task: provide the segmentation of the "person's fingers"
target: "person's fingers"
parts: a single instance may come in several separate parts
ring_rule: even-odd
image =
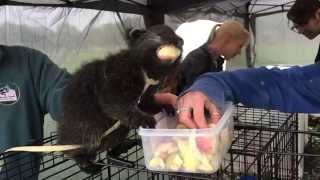
[[[203,100],[202,102],[199,98],[199,101],[195,101],[194,103],[195,103],[193,111],[193,114],[194,120],[198,128],[207,128],[208,126],[207,122],[206,121],[204,110],[204,105]]]
[[[180,111],[178,114],[178,116],[179,122],[183,124],[189,128],[197,128],[197,126],[194,122],[192,117],[191,110],[189,111]]]
[[[192,103],[192,93],[188,93],[178,99],[177,104],[177,113],[179,122],[185,125],[189,128],[197,128],[197,127],[193,120],[192,111],[193,104]]]
[[[210,118],[208,119],[208,123],[212,123],[216,124],[220,119],[221,117],[221,113],[218,107],[210,101],[206,101],[205,104],[205,108],[208,109],[208,110],[210,114]]]

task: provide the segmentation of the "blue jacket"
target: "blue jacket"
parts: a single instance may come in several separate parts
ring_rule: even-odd
[[[288,112],[319,113],[320,111],[320,64],[315,64],[302,67],[297,66],[282,70],[277,68],[269,69],[262,67],[263,68],[239,70],[231,72],[207,73],[199,77],[191,87],[186,91],[201,91],[207,95],[214,102],[221,106],[226,101],[231,101],[235,103],[241,103],[249,107],[272,109]]]

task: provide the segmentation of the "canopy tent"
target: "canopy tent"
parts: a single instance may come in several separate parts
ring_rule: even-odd
[[[29,6],[39,6],[62,7],[71,7],[91,9],[100,10],[112,11],[116,11],[126,13],[142,14],[161,13],[166,14],[174,12],[179,11],[192,7],[196,7],[200,8],[217,4],[224,10],[236,9],[244,4],[248,3],[250,0],[194,0],[177,0],[173,1],[167,0],[5,0],[0,4],[5,5],[16,5],[20,6],[24,5]]]
[[[78,8],[111,11],[125,13],[141,14],[153,20],[149,23],[153,24],[158,23],[164,20],[163,14],[171,14],[184,12],[205,13],[217,13],[234,16],[242,16],[242,17],[261,14],[265,11],[269,11],[278,7],[282,7],[281,11],[287,10],[287,7],[294,1],[274,1],[271,3],[266,0],[261,1],[265,3],[258,2],[258,0],[3,0],[0,5],[31,6],[58,7]],[[258,6],[265,7],[267,8],[262,8],[255,12],[248,12],[249,5],[251,7],[251,11],[253,6]]]
[[[243,22],[252,33],[253,37],[247,49],[246,57],[242,55],[228,64],[230,69],[272,64],[305,64],[312,63],[318,46],[319,39],[313,42],[291,31],[287,24],[286,12],[292,4],[292,0],[0,0],[0,44],[28,46],[43,51],[54,61],[62,67],[66,67],[71,72],[83,63],[118,51],[126,46],[122,32],[129,27],[144,27],[154,24],[165,23],[175,28],[182,22],[200,19],[210,19],[216,21],[221,21],[232,18]],[[45,137],[48,137],[55,128],[53,121],[45,121]],[[191,36],[197,36],[195,31]]]
[[[207,16],[213,14],[218,17],[222,16],[225,18],[216,18],[219,20],[223,20],[229,18],[237,18],[243,21],[246,27],[251,30],[253,37],[251,43],[248,47],[246,53],[247,54],[246,61],[247,66],[252,67],[254,66],[256,59],[255,47],[256,43],[255,39],[257,27],[256,28],[257,18],[267,16],[271,16],[274,14],[286,12],[293,2],[292,0],[1,0],[0,5],[18,6],[21,7],[25,6],[30,7],[41,7],[49,9],[53,8],[62,9],[70,9],[93,10],[97,12],[115,12],[118,19],[118,23],[124,27],[128,26],[123,18],[123,15],[133,14],[140,15],[144,19],[140,21],[147,26],[164,23],[169,24],[175,29],[178,25],[178,24],[189,20],[203,18],[210,18],[213,16]]]

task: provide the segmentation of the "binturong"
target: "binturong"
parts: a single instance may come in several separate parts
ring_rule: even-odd
[[[72,76],[71,80],[63,95],[63,105],[64,117],[58,124],[58,144],[53,146],[19,147],[9,149],[9,151],[27,151],[40,152],[63,151],[64,154],[76,161],[81,169],[89,173],[95,173],[102,168],[95,164],[95,161],[97,153],[108,150],[112,155],[118,155],[132,146],[137,142],[129,142],[126,138],[130,130],[140,126],[152,128],[156,125],[153,116],[154,109],[161,109],[154,99],[154,95],[162,85],[165,79],[176,71],[180,62],[183,40],[178,36],[174,32],[171,28],[165,25],[156,25],[146,29],[133,30],[128,33],[129,47],[117,53],[110,55],[103,59],[95,59],[79,68]]]

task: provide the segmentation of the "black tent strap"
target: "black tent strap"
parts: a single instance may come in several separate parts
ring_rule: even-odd
[[[100,10],[111,11],[115,11],[123,13],[128,13],[146,15],[150,13],[149,9],[146,6],[130,3],[114,0],[107,0],[85,1],[70,1],[64,0],[58,2],[63,2],[61,3],[36,3],[20,2],[12,0],[5,0],[0,3],[0,5],[24,6],[32,6],[53,7],[63,7],[76,8],[89,9]]]
[[[122,1],[118,0],[99,0],[91,1],[81,0],[75,1],[65,0],[61,0],[53,1],[57,3],[53,3],[38,3],[34,3],[25,1],[5,0],[1,0],[0,5],[24,6],[32,6],[55,7],[64,7],[75,8],[90,9],[110,11],[114,11],[124,13],[128,13],[146,15],[151,14],[151,10],[154,14],[155,10],[159,13],[166,13],[182,9],[186,7],[189,7],[193,5],[200,4],[211,0],[173,0],[175,1],[169,0],[148,0],[148,5],[144,5],[140,3],[130,0],[126,0],[127,2]],[[224,1],[222,0],[216,0],[219,1]]]
[[[175,12],[179,10],[194,6],[195,5],[203,4],[210,1],[224,1],[222,0],[148,0],[148,6],[154,10],[157,10],[158,12],[166,14],[166,13],[170,13]]]
[[[273,14],[281,12],[285,12],[288,11],[289,8],[293,5],[294,1],[290,1],[285,3],[279,4],[261,4],[255,3],[257,4],[251,4],[253,8],[253,6],[259,6],[264,7],[262,6],[267,6],[267,8],[264,8],[254,12],[249,12],[252,14],[256,16],[264,16]],[[272,11],[270,10],[276,9],[278,8],[281,8],[281,10],[276,10]]]
[[[147,0],[148,4],[145,5],[134,0],[78,0],[74,1],[70,0],[58,0],[46,1],[46,3],[32,2],[32,0],[19,1],[15,0],[0,0],[0,5],[32,6],[57,7],[68,7],[72,8],[93,9],[98,10],[113,11],[123,13],[128,13],[146,15],[150,15],[152,11],[152,13],[158,13],[162,14],[173,13],[190,7],[199,5],[215,7],[215,4],[226,1],[230,1],[229,5],[232,6],[232,2],[236,2],[240,0]],[[290,1],[286,3],[281,4],[277,3],[263,4],[253,0],[246,0],[247,2],[251,2],[251,7],[258,6],[263,6],[267,7],[258,11],[249,13],[255,16],[262,16],[266,15],[273,14],[270,10],[276,8],[282,7],[283,12],[287,11],[294,1]],[[237,11],[237,9],[242,7],[235,7],[233,12],[231,12],[231,15],[240,16],[244,15],[242,13]],[[228,10],[221,8],[223,13],[227,12]],[[278,13],[278,9],[277,11],[274,13]],[[219,9],[218,7],[215,8]]]

